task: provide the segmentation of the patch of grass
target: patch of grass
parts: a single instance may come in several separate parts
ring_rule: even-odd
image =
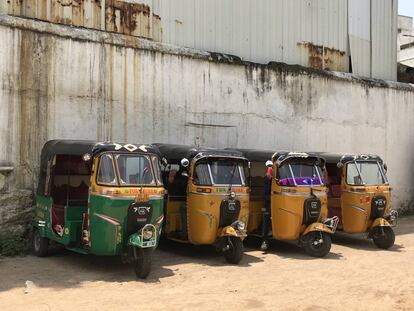
[[[24,255],[28,253],[29,249],[29,241],[28,237],[21,236],[15,233],[4,231],[6,232],[0,232],[0,257],[11,257]]]

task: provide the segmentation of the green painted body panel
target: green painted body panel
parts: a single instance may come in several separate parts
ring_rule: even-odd
[[[128,207],[134,200],[126,198],[118,198],[95,195],[90,195],[90,237],[91,245],[90,252],[97,255],[111,255],[118,254],[128,246],[128,237],[126,237],[126,230]],[[150,224],[155,224],[156,220],[163,214],[163,199],[148,200],[149,201],[153,208]],[[119,223],[117,224],[112,221],[103,219],[102,215],[107,216]],[[159,226],[159,231],[156,238],[158,243],[158,237],[162,226]]]
[[[139,234],[132,234],[131,238],[126,236],[126,230],[128,207],[134,200],[131,198],[113,197],[96,195],[90,195],[89,212],[90,247],[81,248],[83,214],[88,212],[87,207],[75,206],[65,206],[65,217],[64,232],[62,237],[56,234],[52,229],[51,209],[53,205],[53,198],[42,196],[36,196],[36,204],[34,222],[34,226],[39,229],[41,236],[49,239],[64,245],[70,250],[85,254],[87,253],[107,256],[120,254],[128,245],[142,246],[141,237]],[[150,199],[149,202],[153,208],[150,224],[155,225],[156,220],[163,214],[163,199]],[[160,224],[155,238],[157,247],[161,232],[162,224]]]

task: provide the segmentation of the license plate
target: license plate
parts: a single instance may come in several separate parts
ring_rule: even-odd
[[[144,248],[148,247],[152,247],[156,246],[156,242],[155,240],[151,240],[149,241],[145,241],[142,243],[142,247]]]

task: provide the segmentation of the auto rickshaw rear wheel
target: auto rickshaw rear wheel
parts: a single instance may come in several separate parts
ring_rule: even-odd
[[[39,230],[36,228],[34,228],[32,234],[32,250],[34,254],[35,255],[39,257],[44,257],[48,255],[49,243],[49,239],[46,238],[41,236]]]
[[[149,275],[151,268],[151,259],[152,249],[148,248],[138,248],[137,246],[136,251],[137,257],[134,263],[134,270],[137,277],[140,278],[144,279]]]
[[[372,236],[374,244],[379,248],[384,249],[388,249],[394,245],[395,239],[395,235],[393,229],[390,227],[382,227],[378,226],[373,228]]]
[[[228,249],[224,251],[224,255],[227,262],[233,264],[238,264],[241,260],[243,256],[244,250],[243,243],[241,239],[237,237],[233,236],[229,236],[231,237],[227,237],[226,236],[227,240]]]
[[[312,231],[304,236],[302,240],[303,240],[303,247],[306,253],[314,257],[323,257],[329,253],[331,248],[331,237],[328,233],[324,232],[316,231]]]

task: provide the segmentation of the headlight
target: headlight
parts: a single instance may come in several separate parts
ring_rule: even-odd
[[[236,196],[235,192],[233,191],[231,191],[230,196],[233,200]]]
[[[146,241],[147,240],[151,239],[153,235],[153,231],[151,230],[144,230],[143,233],[143,237]]]
[[[237,230],[242,231],[244,231],[246,226],[245,227],[245,223],[241,221],[237,222],[236,226]]]

